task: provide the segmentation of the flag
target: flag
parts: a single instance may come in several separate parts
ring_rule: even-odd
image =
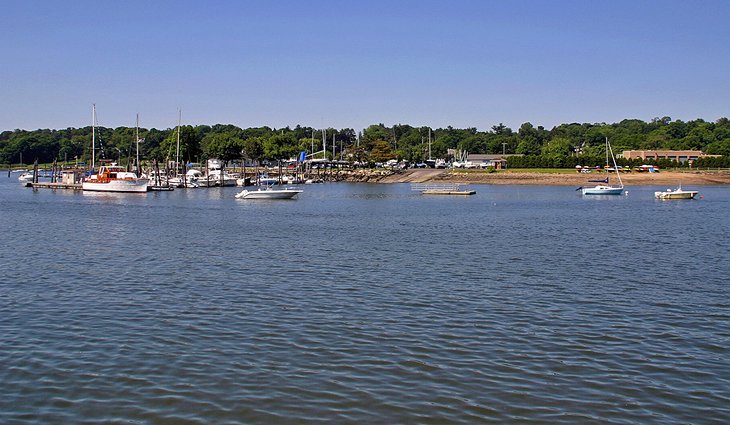
[[[138,145],[140,143],[144,143],[145,139],[146,138],[140,138],[142,139],[138,139],[137,141]]]

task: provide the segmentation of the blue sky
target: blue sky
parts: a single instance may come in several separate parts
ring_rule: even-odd
[[[108,127],[133,126],[137,112],[143,127],[170,128],[177,124],[177,108],[181,108],[184,125],[231,123],[241,127],[301,125],[361,129],[373,123],[487,128],[501,122],[516,130],[524,121],[549,128],[565,122],[616,122],[626,118],[714,119],[730,116],[730,1],[538,1],[377,1],[72,1],[3,1],[3,22],[0,26],[0,130],[79,127],[91,124],[91,105],[96,102],[99,124]]]

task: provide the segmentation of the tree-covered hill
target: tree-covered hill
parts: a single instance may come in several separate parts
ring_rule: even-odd
[[[452,127],[432,129],[401,124],[390,126],[374,124],[359,132],[349,128],[324,130],[301,126],[281,128],[260,127],[243,129],[231,124],[180,126],[180,153],[182,162],[198,162],[213,157],[228,161],[243,158],[258,160],[289,158],[301,151],[321,151],[323,138],[326,142],[327,151],[318,155],[356,161],[379,162],[394,158],[417,162],[427,159],[430,132],[431,158],[445,158],[449,148],[475,153],[494,154],[522,154],[543,166],[569,166],[575,163],[601,162],[605,155],[604,144],[605,136],[610,139],[614,151],[671,149],[676,150],[700,150],[708,154],[730,156],[730,120],[723,118],[710,122],[700,119],[685,122],[665,117],[646,122],[638,119],[627,119],[617,123],[578,123],[562,124],[549,130],[526,122],[515,131],[501,124],[493,126],[489,131],[479,131],[475,128],[456,129]],[[32,131],[18,130],[0,132],[0,164],[16,164],[23,163],[79,160],[89,162],[91,155],[92,127],[56,130],[42,129]],[[96,127],[97,156],[126,163],[135,156],[136,128],[124,127],[113,128]],[[140,156],[145,160],[174,161],[178,136],[176,128],[163,129],[139,129],[144,142],[140,144]]]

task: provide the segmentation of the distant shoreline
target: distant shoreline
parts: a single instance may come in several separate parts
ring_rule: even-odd
[[[615,173],[598,172],[590,173],[564,172],[552,173],[530,172],[521,171],[513,172],[508,170],[489,173],[485,171],[442,170],[424,169],[416,169],[390,175],[379,179],[379,183],[402,183],[445,182],[471,184],[520,185],[541,185],[574,186],[595,185],[588,180],[604,179],[608,176],[612,184],[619,183]],[[657,185],[672,187],[679,185],[730,185],[730,172],[726,171],[662,171],[657,173],[631,173],[621,174],[622,181],[626,186]]]

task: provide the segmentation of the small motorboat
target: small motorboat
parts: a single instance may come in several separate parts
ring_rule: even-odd
[[[659,191],[655,192],[655,198],[664,200],[679,199],[693,199],[698,193],[698,191],[687,191],[682,189],[681,185],[676,189],[672,189],[670,188],[665,191]]]
[[[26,171],[21,174],[18,178],[18,180],[22,183],[29,183],[33,182],[34,178],[34,173],[31,171]]]
[[[298,194],[303,192],[303,190],[292,188],[274,189],[270,186],[264,189],[252,190],[243,190],[234,196],[238,199],[291,199],[297,196]]]

